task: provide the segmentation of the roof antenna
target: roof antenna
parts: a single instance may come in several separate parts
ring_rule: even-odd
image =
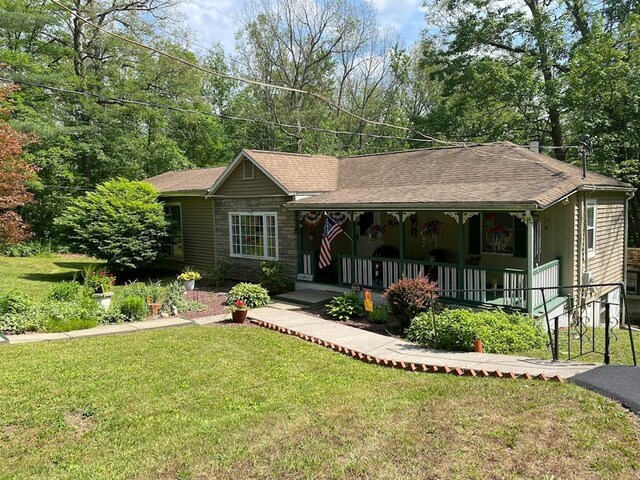
[[[586,180],[587,172],[587,157],[591,154],[592,148],[592,143],[589,135],[585,135],[580,141],[580,146],[579,150],[582,155],[582,178]]]

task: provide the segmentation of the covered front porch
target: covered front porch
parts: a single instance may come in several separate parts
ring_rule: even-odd
[[[438,283],[442,300],[459,304],[503,306],[532,312],[559,295],[561,259],[552,256],[551,249],[544,250],[541,220],[529,212],[481,211],[426,211],[364,211],[318,212],[297,212],[299,220],[299,271],[298,280],[349,287],[353,285],[381,291],[404,276],[409,277],[426,276]],[[322,270],[317,266],[326,214],[342,226],[343,232],[331,242],[332,263]],[[533,288],[548,287],[543,294],[540,290],[528,291],[529,285]]]

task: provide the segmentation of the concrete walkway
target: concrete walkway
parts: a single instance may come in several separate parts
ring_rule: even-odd
[[[369,362],[388,365],[409,370],[431,371],[473,376],[489,376],[519,378],[531,378],[564,380],[593,369],[600,365],[571,362],[555,362],[532,358],[496,354],[440,351],[420,347],[407,341],[370,332],[303,313],[291,305],[275,302],[268,307],[251,310],[249,316],[254,322],[260,325],[304,338]]]
[[[162,318],[119,324],[100,325],[92,328],[60,333],[30,333],[18,335],[5,335],[4,343],[13,344],[19,344],[68,339],[89,337],[150,330],[154,329],[192,325],[205,325],[222,321],[229,318],[229,314],[220,314],[211,316],[198,318],[190,320],[177,317]],[[0,336],[0,345],[3,345],[3,340]]]

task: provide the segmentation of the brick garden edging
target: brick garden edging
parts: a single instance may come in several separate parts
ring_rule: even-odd
[[[289,335],[294,336],[306,341],[323,346],[332,350],[352,357],[367,363],[414,372],[440,373],[472,377],[535,380],[550,381],[563,383],[564,379],[558,375],[548,377],[541,373],[537,375],[533,375],[528,373],[517,374],[513,372],[503,372],[499,370],[484,370],[468,369],[457,367],[439,366],[420,363],[406,362],[386,359],[365,354],[361,352],[338,345],[324,340],[264,321],[255,319],[248,319],[255,325]]]

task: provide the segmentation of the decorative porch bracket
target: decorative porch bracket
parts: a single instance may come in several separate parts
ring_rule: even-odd
[[[414,212],[385,212],[388,214],[394,217],[398,222],[403,223],[408,218],[412,215],[416,213]]]
[[[353,222],[357,221],[359,217],[365,213],[364,211],[352,211],[351,214],[351,218]]]
[[[531,221],[533,221],[533,217],[530,212],[509,212],[510,215],[518,219],[525,224]]]
[[[470,218],[474,216],[479,214],[481,212],[462,212],[462,223],[465,224],[468,220]],[[452,217],[458,223],[460,223],[460,219],[459,212],[444,211],[443,213],[448,216]]]

